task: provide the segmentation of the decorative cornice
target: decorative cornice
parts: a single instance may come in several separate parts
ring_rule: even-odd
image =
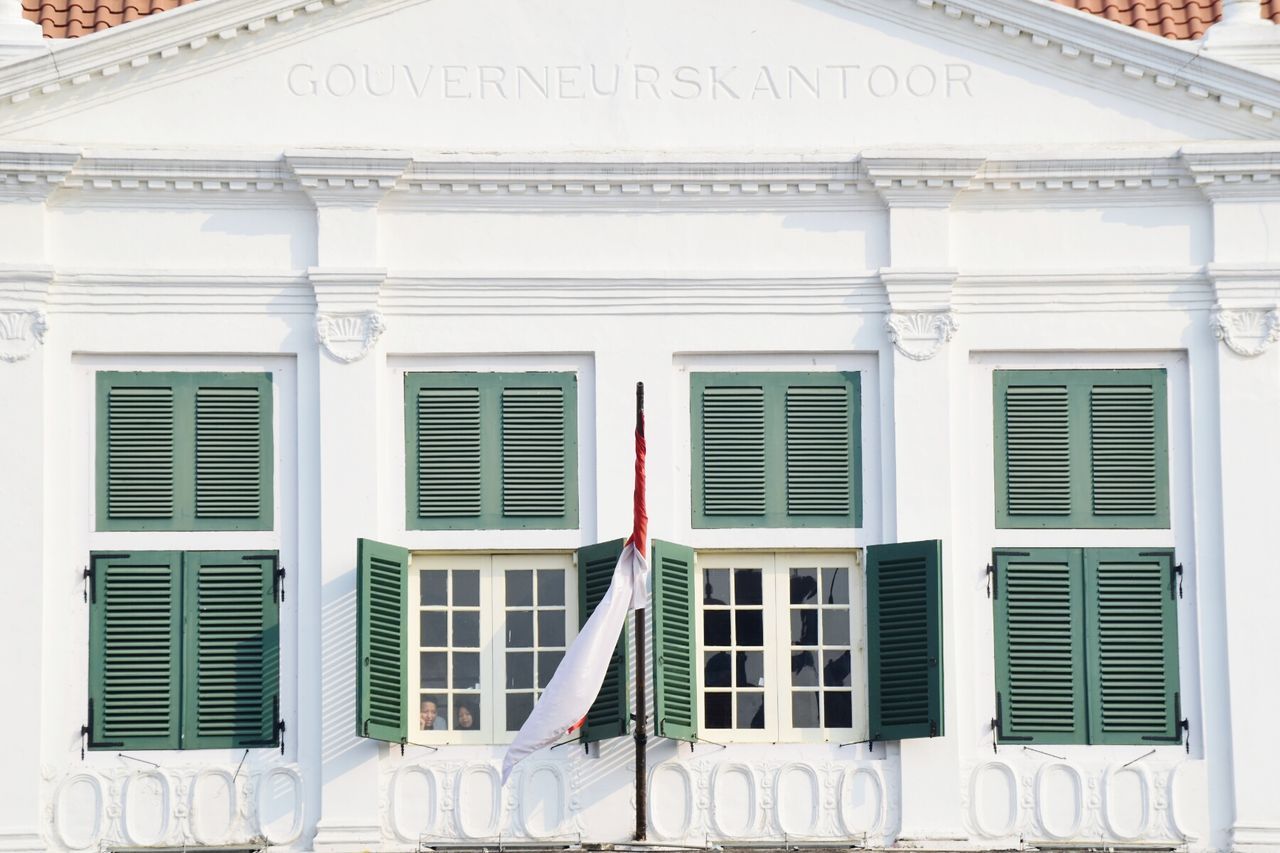
[[[19,148],[0,151],[0,200],[19,200],[42,201],[55,189],[64,182],[80,157],[78,149],[56,146],[39,148]]]
[[[980,157],[948,156],[918,157],[887,156],[877,151],[864,152],[859,166],[875,190],[890,207],[897,205],[916,207],[948,207],[958,191],[969,188],[984,162]]]
[[[344,206],[377,206],[385,195],[395,186],[413,159],[407,152],[319,152],[299,151],[284,153],[284,161],[296,177],[298,184],[317,206],[333,205]]]
[[[47,317],[44,311],[39,309],[0,312],[0,361],[11,363],[23,360],[31,356],[39,345],[43,343],[47,328]]]
[[[362,359],[373,347],[386,328],[383,316],[379,311],[368,311],[363,313],[345,314],[317,314],[316,321],[317,342],[335,359],[343,363],[350,363]]]
[[[119,154],[110,156],[84,156],[62,183],[65,188],[86,191],[134,191],[150,195],[169,192],[185,195],[190,193],[229,192],[237,195],[299,189],[299,184],[285,162],[280,159],[261,160],[243,159],[232,156],[225,159],[209,156],[197,157],[142,157]]]
[[[1280,311],[1261,309],[1245,310],[1219,310],[1212,315],[1210,323],[1217,339],[1238,355],[1245,357],[1255,357],[1262,354],[1280,339]]]
[[[886,331],[898,352],[913,361],[924,361],[932,359],[946,342],[951,340],[959,327],[954,315],[949,311],[937,312],[891,313],[886,317]]]
[[[1241,143],[1214,146],[1190,144],[1183,148],[1181,158],[1196,185],[1210,200],[1274,198],[1280,193],[1280,148],[1274,141],[1259,143]]]

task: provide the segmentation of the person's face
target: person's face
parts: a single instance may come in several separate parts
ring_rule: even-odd
[[[473,718],[470,709],[465,706],[463,706],[458,709],[458,722],[459,728],[471,728],[473,724]]]
[[[420,727],[426,729],[432,727],[437,717],[437,707],[435,702],[429,701],[425,701],[421,704],[420,717]]]

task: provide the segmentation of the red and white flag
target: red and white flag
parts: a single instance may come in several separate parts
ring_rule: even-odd
[[[649,565],[645,555],[647,548],[647,516],[645,502],[645,444],[642,412],[638,420],[635,441],[635,472],[633,530],[615,567],[609,589],[569,648],[551,680],[506,753],[502,771],[504,785],[517,763],[538,750],[555,742],[581,726],[600,689],[629,610],[646,608],[648,598]]]

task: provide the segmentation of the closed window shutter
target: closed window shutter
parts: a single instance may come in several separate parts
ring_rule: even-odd
[[[277,722],[279,711],[279,624],[276,591],[277,554],[271,553],[215,552],[188,552],[185,556],[185,690],[183,734],[183,748],[230,748],[276,746],[278,742]]]
[[[129,554],[91,554],[90,660],[90,748],[111,749],[177,749],[180,745],[180,722],[182,665],[181,644],[182,559],[180,552],[137,552]]]
[[[995,371],[995,449],[997,526],[1007,528],[1165,528],[1169,527],[1167,404],[1166,373],[1162,370],[1136,370]]]
[[[403,744],[407,739],[408,676],[407,671],[407,581],[410,559],[407,549],[359,538],[357,545],[357,652],[358,658],[357,735],[372,739]]]
[[[621,631],[600,690],[587,715],[581,731],[581,742],[589,743],[625,735],[629,731],[628,674],[625,639]],[[624,540],[620,539],[578,549],[579,607],[579,629],[585,624],[608,590],[615,568],[624,546]]]
[[[869,698],[870,739],[889,740],[943,736],[944,720],[942,654],[941,541],[927,541],[870,546],[867,550]]]
[[[406,488],[407,526],[412,529],[574,528],[578,525],[576,418],[576,376],[571,373],[440,373],[406,373]]]
[[[131,374],[98,374],[98,509],[100,529],[166,529],[178,518],[177,435],[177,416],[174,387],[163,375]]]
[[[695,583],[694,578],[694,551],[690,548],[654,539],[652,546],[654,653],[656,735],[691,742],[697,739],[696,674],[694,622]]]
[[[1172,551],[1125,549],[1091,549],[1084,552],[1087,600],[1090,699],[1090,740],[1095,743],[1132,744],[1179,741],[1179,703],[1178,644],[1174,558]]]
[[[844,527],[861,525],[860,380],[858,374],[835,372],[789,373],[694,373],[691,378],[693,505],[693,526],[699,528],[752,527]]]
[[[241,529],[271,529],[273,516],[272,473],[272,396],[269,376],[262,374],[197,376],[194,388],[195,430],[194,513],[202,529],[214,526]]]
[[[999,738],[1009,742],[1085,743],[1087,739],[1085,716],[1083,622],[1083,573],[1079,549],[1035,549],[1026,551],[997,551],[994,555],[995,583],[994,602]]]

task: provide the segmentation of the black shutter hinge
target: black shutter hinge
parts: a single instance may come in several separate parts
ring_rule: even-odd
[[[83,567],[83,577],[84,581],[83,600],[88,603],[91,589],[93,584],[93,571],[91,565]]]
[[[987,583],[987,598],[992,599],[995,592],[995,586],[994,582],[996,577],[996,568],[994,564],[988,564],[986,567]]]
[[[275,736],[278,741],[281,755],[285,754],[285,735],[287,727],[280,712],[280,701],[278,696],[273,699],[273,714],[275,718],[274,731]]]
[[[932,738],[938,736],[938,721],[930,719],[930,732],[929,736]]]
[[[283,566],[277,566],[274,574],[273,585],[273,594],[278,602],[283,602],[286,598],[284,581],[287,573]]]
[[[998,739],[1001,732],[1002,724],[1002,694],[997,690],[996,697],[996,702],[995,715],[991,721],[992,744],[993,754],[998,754]]]
[[[91,733],[91,725],[93,718],[93,699],[90,697],[87,704],[87,718],[86,723],[82,726],[80,731],[81,737],[81,760],[84,761],[86,750],[86,742],[89,738]]]
[[[1190,724],[1189,719],[1185,718],[1180,721],[1179,726],[1186,753],[1189,754],[1190,750]]]
[[[1184,568],[1183,564],[1179,563],[1173,567],[1173,573],[1176,578],[1177,597],[1182,600],[1184,592],[1183,586],[1184,572]]]

